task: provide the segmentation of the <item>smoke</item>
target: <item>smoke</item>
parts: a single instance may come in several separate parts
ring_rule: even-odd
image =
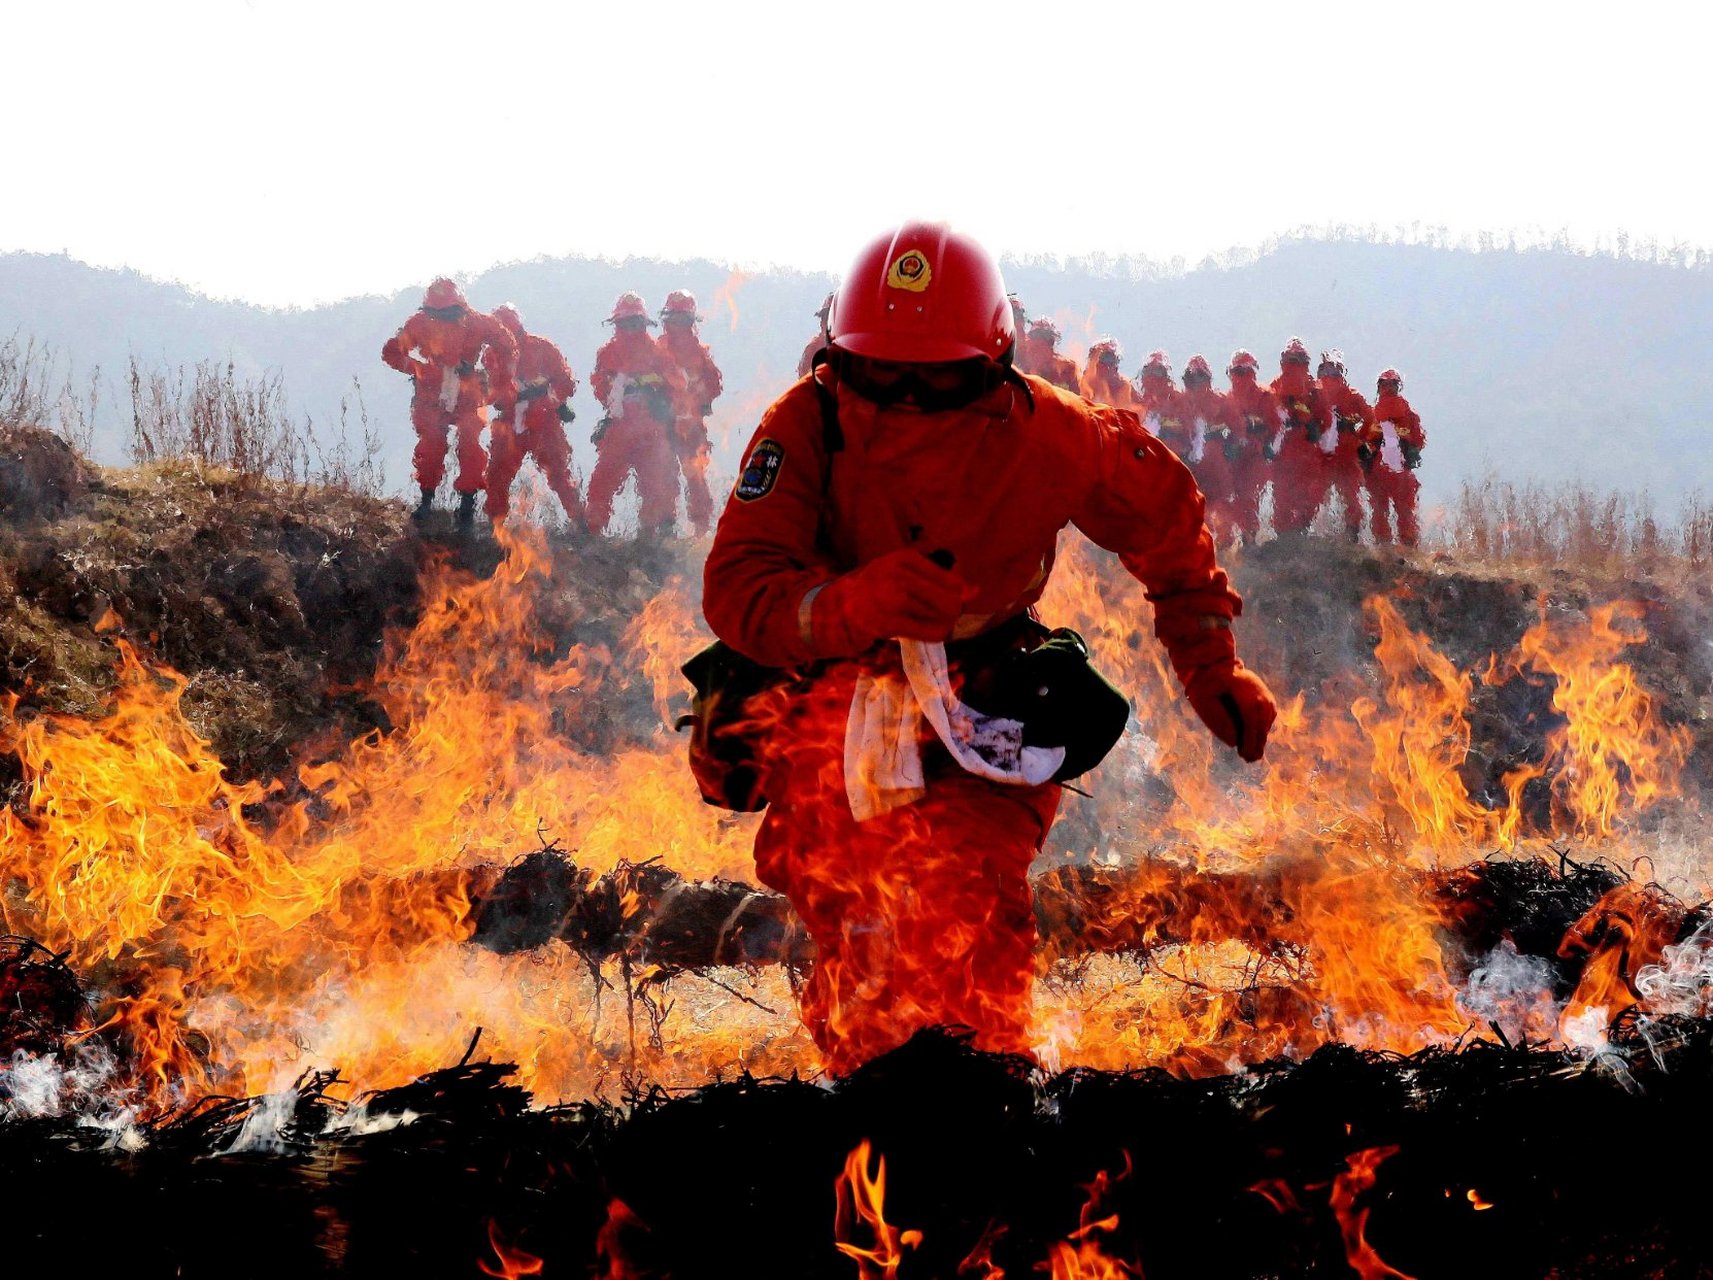
[[[1552,995],[1556,975],[1553,964],[1545,957],[1521,955],[1507,938],[1481,959],[1456,997],[1457,1007],[1478,1027],[1496,1026],[1514,1044],[1552,1039],[1564,1006]]]
[[[117,1145],[129,1147],[137,1137],[133,1125],[139,1111],[131,1091],[120,1083],[119,1064],[109,1044],[91,1038],[64,1054],[34,1054],[23,1051],[14,1053],[9,1063],[0,1066],[0,1122],[44,1118],[73,1119],[92,1128],[111,1130]]]

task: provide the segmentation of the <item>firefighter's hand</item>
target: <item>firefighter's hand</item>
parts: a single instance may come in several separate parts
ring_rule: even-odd
[[[1196,713],[1218,739],[1236,750],[1243,760],[1253,763],[1262,759],[1268,735],[1277,713],[1276,702],[1263,680],[1236,660],[1200,670],[1187,685],[1186,695]]]
[[[1422,458],[1422,451],[1420,446],[1406,443],[1401,446],[1401,452],[1406,468],[1412,470],[1420,468]]]
[[[574,421],[575,417],[575,412],[567,402],[561,402],[557,409],[557,415],[560,421],[568,424]]]
[[[1359,444],[1356,455],[1364,471],[1371,471],[1376,455],[1376,450],[1370,443]]]
[[[954,571],[915,549],[902,549],[880,557],[827,583],[811,602],[809,634],[817,657],[841,657],[861,653],[881,639],[906,638],[927,641],[945,641],[976,590]]]

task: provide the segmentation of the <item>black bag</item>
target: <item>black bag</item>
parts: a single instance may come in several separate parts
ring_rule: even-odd
[[[949,646],[948,653],[965,674],[961,699],[977,712],[1022,722],[1024,746],[1065,749],[1065,760],[1052,779],[1061,783],[1081,775],[1099,764],[1117,743],[1129,721],[1130,700],[1090,665],[1087,646],[1080,634],[1069,628],[1047,629],[1028,616],[996,653],[978,655]]]
[[[797,670],[766,667],[743,656],[722,641],[716,641],[694,655],[681,669],[693,688],[691,712],[678,720],[676,729],[690,728],[689,763],[704,802],[738,812],[755,812],[769,803],[761,790],[761,770],[758,747],[762,726],[752,721],[751,699],[800,679]]]

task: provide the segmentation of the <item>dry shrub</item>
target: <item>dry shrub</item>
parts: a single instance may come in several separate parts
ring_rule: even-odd
[[[300,419],[291,412],[280,371],[270,369],[255,377],[240,376],[234,362],[201,361],[188,371],[183,365],[145,370],[132,357],[128,379],[132,410],[131,458],[137,464],[184,463],[199,471],[224,470],[247,480],[265,479],[293,486],[339,488],[378,497],[384,485],[379,459],[382,440],[372,427],[356,379],[351,394],[341,399],[338,429],[325,438],[308,415]],[[353,443],[351,416],[355,412],[359,435]]]
[[[0,427],[36,427],[51,431],[67,441],[80,455],[88,457],[92,448],[99,397],[100,368],[92,369],[86,390],[79,390],[68,367],[62,374],[59,357],[53,349],[16,333],[0,343]]]

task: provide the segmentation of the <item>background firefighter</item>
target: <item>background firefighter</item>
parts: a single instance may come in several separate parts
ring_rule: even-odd
[[[1234,461],[1240,454],[1244,422],[1228,398],[1213,388],[1211,369],[1204,355],[1193,355],[1184,369],[1182,391],[1178,394],[1177,411],[1182,426],[1183,448],[1177,451],[1195,477],[1207,503],[1207,520],[1218,541],[1222,542],[1240,528],[1235,505]]]
[[[669,534],[676,519],[678,463],[669,438],[687,394],[683,376],[676,364],[646,332],[654,323],[641,296],[628,292],[619,297],[607,322],[614,326],[614,335],[597,353],[590,384],[607,413],[591,437],[598,454],[588,482],[587,514],[590,531],[604,533],[617,495],[629,474],[636,474],[641,537]]]
[[[532,456],[573,524],[583,522],[582,503],[570,471],[571,450],[564,429],[574,416],[569,404],[578,384],[565,358],[556,345],[544,337],[526,332],[516,308],[505,303],[492,314],[516,340],[518,351],[514,377],[515,403],[491,422],[485,510],[492,523],[502,523],[509,509],[509,490],[525,458]]]
[[[453,486],[459,495],[459,524],[468,525],[473,519],[476,494],[484,488],[487,461],[480,438],[486,424],[481,410],[490,400],[502,413],[510,410],[516,345],[511,334],[493,317],[472,311],[456,284],[442,277],[430,283],[421,307],[382,348],[382,360],[394,369],[410,374],[414,383],[411,416],[417,439],[412,465],[421,496],[416,515],[421,519],[432,509],[433,497],[444,475],[448,426],[456,426],[458,470]]]
[[[1403,377],[1396,369],[1386,369],[1377,379],[1377,398],[1361,442],[1359,456],[1366,471],[1366,482],[1371,512],[1371,530],[1377,545],[1393,540],[1389,508],[1396,511],[1397,541],[1408,547],[1416,547],[1419,534],[1417,500],[1420,484],[1414,472],[1419,467],[1426,438],[1419,418],[1402,395]]]
[[[1090,347],[1082,381],[1086,397],[1098,403],[1118,408],[1140,409],[1140,400],[1132,384],[1121,372],[1122,350],[1116,339],[1106,336]]]
[[[1230,388],[1227,402],[1243,426],[1232,465],[1232,498],[1234,518],[1245,542],[1252,545],[1259,539],[1263,493],[1273,474],[1272,445],[1282,426],[1282,410],[1275,396],[1258,382],[1259,364],[1255,356],[1246,350],[1233,352],[1227,371]]]
[[[811,663],[800,688],[771,693],[755,714],[771,726],[762,748],[767,809],[754,848],[761,881],[787,894],[817,943],[817,963],[801,995],[802,1015],[834,1072],[844,1073],[929,1025],[965,1025],[984,1049],[1029,1052],[1034,925],[1026,873],[1056,813],[1060,789],[1012,761],[1004,782],[963,760],[950,737],[909,730],[911,707],[932,715],[909,665],[948,641],[955,681],[982,679],[981,648],[1000,655],[1045,587],[1060,530],[1072,522],[1147,585],[1157,631],[1197,713],[1247,760],[1260,758],[1274,711],[1266,686],[1237,660],[1230,624],[1241,604],[1218,566],[1192,476],[1130,413],[1096,406],[1008,367],[1015,331],[997,263],[973,241],[940,225],[912,223],[879,238],[860,253],[834,300],[830,362],[777,400],[763,417],[705,563],[704,610],[713,632],[753,661],[779,668]]]
[[[698,538],[706,534],[713,516],[713,501],[706,477],[712,450],[705,422],[723,388],[722,376],[706,345],[700,341],[696,326],[700,319],[694,295],[680,289],[669,294],[661,311],[662,333],[658,343],[681,372],[686,384],[685,398],[678,409],[671,442],[685,480],[687,519]]]
[[[1310,355],[1300,339],[1292,338],[1280,355],[1280,373],[1270,386],[1282,409],[1282,428],[1267,447],[1273,455],[1273,525],[1279,535],[1306,532],[1325,495],[1329,475],[1323,459],[1323,440],[1333,429],[1330,411],[1309,371]]]
[[[1184,455],[1183,445],[1187,442],[1187,426],[1179,411],[1178,389],[1174,381],[1168,354],[1162,350],[1155,350],[1147,357],[1137,379],[1139,410],[1145,427],[1167,444],[1181,459]]]
[[[1057,325],[1048,318],[1040,317],[1030,322],[1021,344],[1017,365],[1022,372],[1040,377],[1058,387],[1076,395],[1082,394],[1082,385],[1075,362],[1058,351],[1061,334]]]
[[[1324,483],[1322,493],[1336,493],[1341,501],[1343,523],[1347,537],[1354,542],[1360,541],[1362,518],[1360,494],[1363,478],[1358,453],[1361,438],[1372,423],[1372,411],[1365,397],[1348,384],[1342,352],[1336,351],[1323,352],[1317,371],[1317,386],[1334,424],[1334,432],[1321,438]]]
[[[810,371],[815,355],[826,346],[826,322],[833,298],[830,293],[815,314],[817,322],[816,332],[806,345],[800,357],[797,367],[797,377],[801,378],[807,376]]]

